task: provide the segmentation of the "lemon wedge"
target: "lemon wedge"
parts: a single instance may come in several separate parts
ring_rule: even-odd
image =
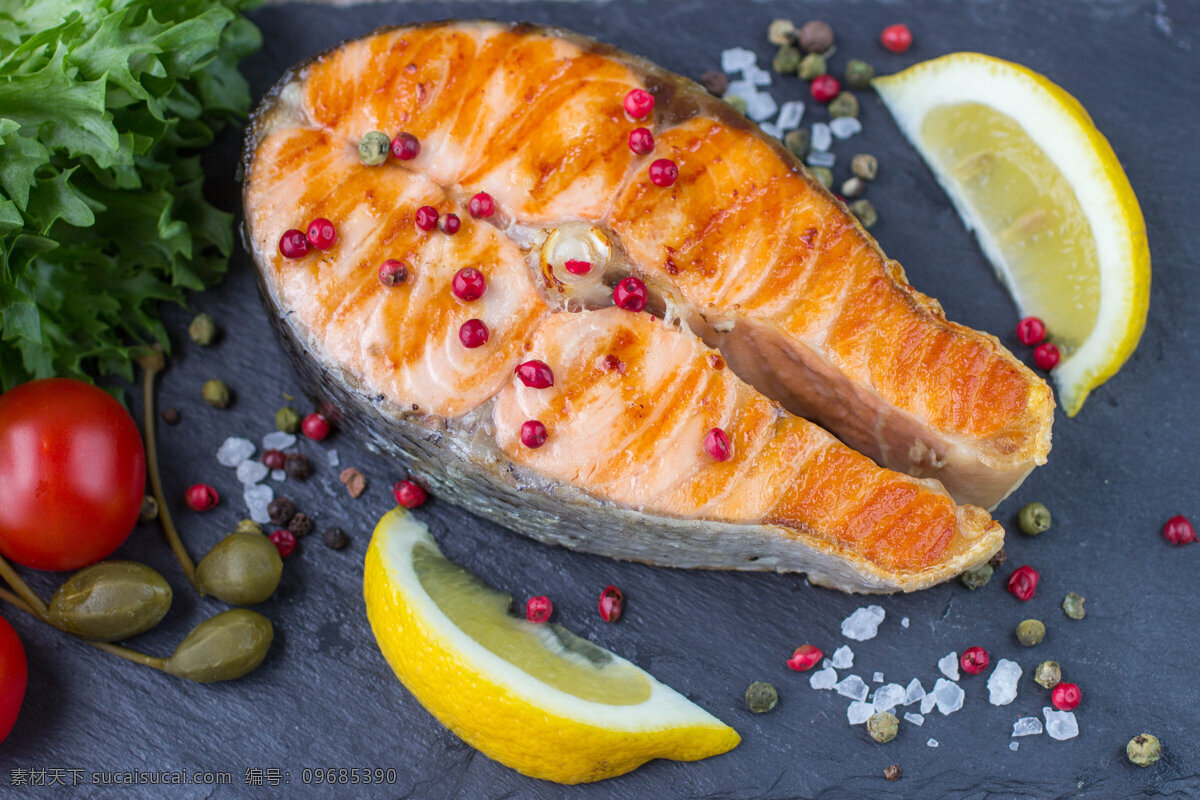
[[[365,557],[364,591],[369,621],[382,652],[403,684],[432,715],[466,742],[492,758],[528,776],[569,784],[593,781],[626,773],[652,759],[697,760],[728,751],[740,742],[737,732],[631,663],[553,624],[534,624],[510,615],[511,597],[493,589],[443,556],[425,525],[399,507],[381,518]]]
[[[1040,316],[1063,357],[1053,373],[1066,414],[1074,417],[1090,392],[1114,374],[1133,352],[1143,332],[1149,304],[1150,259],[1141,209],[1116,156],[1081,105],[1061,87],[1023,66],[977,53],[955,53],[918,64],[902,72],[872,82],[906,136],[925,159],[1013,297],[1022,315]]]

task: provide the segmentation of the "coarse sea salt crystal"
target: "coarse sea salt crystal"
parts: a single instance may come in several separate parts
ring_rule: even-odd
[[[832,657],[831,666],[840,669],[845,669],[853,666],[854,654],[853,650],[848,646],[844,645],[835,650]]]
[[[877,710],[884,711],[889,711],[904,702],[905,694],[904,687],[894,683],[889,683],[877,688],[872,698],[872,703]]]
[[[923,715],[911,712],[905,712],[903,716],[904,720],[921,727],[924,723],[925,719]]]
[[[725,97],[734,96],[740,97],[748,102],[750,98],[759,93],[757,88],[753,84],[746,80],[734,80],[729,83],[724,95]]]
[[[864,723],[875,713],[875,708],[873,705],[859,701],[854,701],[847,707],[847,719],[851,725],[856,725]]]
[[[256,448],[250,440],[238,437],[228,437],[218,449],[216,455],[217,460],[222,466],[235,467],[252,456]]]
[[[839,139],[844,140],[858,133],[862,130],[862,126],[858,119],[851,117],[840,117],[832,120],[829,124],[829,128],[832,135]]]
[[[782,138],[782,132],[778,125],[768,122],[764,122],[760,124],[760,129],[765,133],[775,138]]]
[[[721,56],[721,67],[723,72],[728,73],[738,72],[756,64],[757,57],[755,52],[740,47],[736,47],[722,51]]]
[[[810,678],[810,686],[814,689],[833,689],[838,681],[837,672],[831,668],[826,668],[812,674]]]
[[[743,77],[751,83],[757,86],[770,86],[772,81],[771,73],[755,64],[751,64],[742,70]]]
[[[1013,751],[1017,751],[1019,747],[1020,742],[1011,742],[1009,745],[1009,749]]]
[[[907,706],[919,701],[926,697],[926,693],[919,679],[914,677],[909,683],[906,688],[905,698],[903,704]]]
[[[920,712],[923,714],[928,714],[936,707],[937,698],[931,691],[923,697],[920,704]]]
[[[1043,731],[1043,726],[1041,720],[1034,716],[1018,718],[1014,723],[1012,737],[1018,737],[1041,734]]]
[[[858,609],[842,621],[841,626],[842,635],[849,639],[857,641],[865,641],[875,637],[879,626],[885,618],[886,614],[883,608],[877,605],[870,605]]]
[[[329,466],[338,466],[340,462],[340,458],[337,449],[331,449],[327,451],[327,458]]]
[[[939,742],[933,738],[929,738],[926,743],[928,747],[935,748],[939,747]]]
[[[1074,713],[1070,711],[1059,711],[1049,707],[1043,707],[1043,714],[1045,718],[1045,732],[1052,738],[1060,741],[1076,737],[1079,732],[1078,724]]]
[[[832,660],[827,657],[822,660],[821,667],[823,669],[828,669],[832,664]]]
[[[269,468],[259,461],[248,459],[237,465],[236,475],[239,482],[243,484],[256,484],[263,480],[269,474]]]
[[[812,126],[811,133],[811,145],[814,150],[823,152],[828,150],[832,143],[832,134],[828,125],[824,123],[817,123]]]
[[[994,705],[1005,705],[1012,702],[1017,696],[1019,680],[1022,674],[1022,669],[1017,662],[1001,658],[988,678],[987,685],[989,692],[989,702]]]
[[[284,450],[293,446],[297,442],[296,435],[282,431],[272,431],[264,436],[262,442],[262,446],[264,450],[269,450],[273,449]]]
[[[252,520],[260,524],[270,522],[270,517],[267,508],[274,495],[273,490],[268,484],[253,484],[245,487],[244,498]]]
[[[956,681],[960,679],[959,668],[959,661],[957,652],[951,652],[938,661],[938,667],[942,674],[951,680]]]
[[[908,629],[910,625],[910,619],[907,617],[903,617],[900,623],[902,628]]]
[[[778,109],[778,105],[774,99],[770,94],[763,92],[757,92],[753,95],[746,98],[747,106],[747,116],[757,122],[761,122],[775,115]]]
[[[797,128],[803,117],[805,109],[805,104],[800,101],[787,101],[781,104],[778,118],[776,122],[777,126],[783,130],[789,130]]]
[[[272,470],[270,474],[272,481],[284,481],[287,476],[286,470]]]
[[[813,152],[808,157],[806,162],[809,166],[831,168],[836,164],[836,155],[828,152]]]
[[[875,672],[872,679],[874,683],[884,683],[884,676],[882,672]]]
[[[963,705],[965,694],[961,687],[956,683],[939,677],[930,695],[935,698],[938,711],[945,716],[961,709]]]
[[[856,700],[865,701],[869,690],[867,685],[858,675],[850,675],[835,685],[834,688],[838,694]]]

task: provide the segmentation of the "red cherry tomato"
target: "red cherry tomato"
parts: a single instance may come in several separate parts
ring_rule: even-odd
[[[145,489],[145,458],[140,433],[127,411],[105,391],[77,380],[55,378],[31,381],[0,395],[0,553],[14,562],[37,569],[61,571],[78,569],[107,557],[124,541],[137,521]]]
[[[6,738],[14,725],[22,704],[27,682],[27,665],[25,653],[21,642],[12,626],[0,616],[0,743]]]

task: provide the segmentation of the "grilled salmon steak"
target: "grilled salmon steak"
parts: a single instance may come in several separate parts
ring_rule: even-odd
[[[453,22],[381,31],[328,52],[288,73],[261,103],[248,132],[244,199],[247,237],[272,319],[311,390],[341,410],[343,423],[405,460],[446,499],[537,539],[611,556],[671,566],[807,572],[813,582],[852,591],[908,591],[933,585],[989,558],[1002,545],[1003,531],[983,508],[998,502],[1048,455],[1053,402],[1049,389],[991,337],[945,320],[937,303],[908,287],[902,271],[778,143],[691,82],[609,47],[558,30],[484,22]],[[316,219],[330,220],[337,236],[311,237],[323,250],[280,239]],[[393,136],[391,158],[360,157],[360,142],[374,130]]]

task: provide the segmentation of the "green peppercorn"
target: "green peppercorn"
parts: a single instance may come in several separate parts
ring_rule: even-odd
[[[139,522],[144,524],[152,521],[158,518],[159,514],[159,508],[157,502],[154,497],[150,495],[145,495],[142,504],[139,514]]]
[[[801,27],[797,34],[797,38],[801,48],[807,53],[824,53],[832,47],[834,39],[834,32],[829,24],[820,20],[811,20]]]
[[[859,59],[851,59],[846,66],[844,75],[846,83],[852,88],[858,90],[865,90],[870,88],[870,83],[875,74],[875,69],[868,63]]]
[[[878,169],[878,164],[877,160],[873,155],[867,154],[858,154],[853,157],[850,165],[852,173],[856,176],[866,181],[873,181],[877,175]]]
[[[1046,506],[1038,502],[1027,504],[1021,508],[1018,517],[1019,528],[1026,535],[1035,536],[1050,529],[1052,520],[1051,515]]]
[[[803,160],[807,155],[809,151],[811,142],[811,132],[806,128],[799,128],[788,132],[784,137],[783,141],[788,150],[799,159]]]
[[[865,182],[856,176],[852,176],[842,183],[841,189],[841,193],[844,197],[851,198],[855,198],[861,196],[865,190]]]
[[[993,576],[994,571],[990,564],[984,563],[975,568],[966,571],[960,576],[960,580],[964,586],[973,591],[987,584]]]
[[[1130,762],[1140,767],[1147,767],[1157,762],[1161,756],[1161,744],[1158,738],[1148,733],[1143,733],[1131,739],[1126,745],[1126,753]]]
[[[1060,665],[1056,661],[1048,660],[1040,663],[1036,668],[1034,674],[1034,681],[1039,685],[1047,689],[1051,689],[1062,681],[1062,673]]]
[[[235,528],[234,533],[252,533],[263,534],[262,526],[250,519],[241,519]]]
[[[358,146],[358,153],[361,163],[367,166],[378,166],[383,164],[387,161],[390,151],[390,138],[386,133],[379,131],[371,131],[364,135]]]
[[[790,20],[786,19],[774,19],[768,27],[767,38],[770,43],[778,45],[786,45],[796,42],[796,31],[794,23]]]
[[[875,225],[879,219],[875,208],[869,200],[864,199],[860,199],[850,204],[850,210],[856,216],[863,227],[868,229]]]
[[[202,683],[236,679],[254,670],[265,657],[273,639],[273,627],[269,619],[259,613],[245,609],[231,609],[208,619],[196,626],[179,645],[171,657],[164,660],[162,668],[170,674]]]
[[[172,588],[158,572],[146,565],[129,561],[112,560],[100,562],[76,572],[58,588],[48,605],[48,620],[59,629],[91,640],[108,642],[121,640],[149,630],[158,624],[169,610],[172,600]]]
[[[235,605],[253,605],[264,601],[273,594],[279,583],[282,572],[282,560],[278,550],[271,541],[260,533],[232,533],[215,545],[197,565],[193,583],[202,595],[209,594],[227,603]]]
[[[748,708],[754,713],[759,714],[772,710],[778,702],[778,695],[774,686],[769,683],[761,682],[753,682],[747,689],[745,697]]]
[[[1063,611],[1070,619],[1079,620],[1084,618],[1086,613],[1084,606],[1085,601],[1084,597],[1074,592],[1070,592],[1065,598],[1062,604]]]
[[[1044,624],[1040,620],[1034,619],[1027,619],[1018,624],[1016,628],[1016,636],[1021,644],[1028,647],[1034,646],[1040,643],[1044,638],[1046,631]]]
[[[785,45],[779,48],[772,61],[772,67],[777,73],[784,74],[791,74],[796,73],[802,58],[800,51],[796,47],[789,45]]]
[[[867,720],[867,732],[876,742],[885,743],[892,741],[898,733],[899,725],[897,717],[889,712],[877,712]]]
[[[817,53],[808,53],[800,62],[797,70],[798,76],[805,80],[810,81],[825,73],[827,68],[825,58]]]
[[[833,174],[828,168],[816,166],[808,167],[809,173],[822,185],[827,189],[831,188],[833,184]]]
[[[212,344],[216,338],[218,331],[215,322],[211,316],[205,313],[200,313],[193,319],[188,328],[189,336],[194,343],[201,346],[208,346]]]
[[[277,411],[275,418],[275,425],[278,430],[289,433],[295,433],[299,430],[302,419],[300,415],[294,408],[284,406]]]
[[[222,381],[215,379],[205,382],[202,388],[202,396],[205,402],[212,407],[217,408],[227,408],[231,400],[231,393],[228,385]]]
[[[829,103],[829,112],[832,118],[849,117],[857,117],[859,113],[859,104],[857,98],[850,92],[846,91],[842,91]]]
[[[723,100],[739,113],[744,115],[747,111],[747,103],[745,99],[738,95],[726,95]]]

